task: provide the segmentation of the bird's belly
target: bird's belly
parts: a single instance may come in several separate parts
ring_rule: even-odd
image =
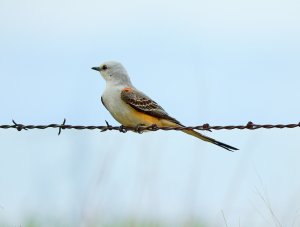
[[[124,108],[119,108],[116,110],[111,112],[113,117],[120,123],[125,126],[129,126],[134,127],[138,125],[143,125],[147,126],[155,124],[158,126],[162,126],[161,123],[160,119],[157,118],[141,112],[139,112],[134,109],[128,105],[126,104],[124,104]]]
[[[142,125],[149,126],[155,124],[158,126],[163,126],[161,121],[160,119],[136,110],[129,105],[125,103],[120,99],[119,100],[117,99],[113,102],[105,102],[104,98],[105,105],[113,117],[121,124],[125,126],[127,126],[134,127],[138,125]]]

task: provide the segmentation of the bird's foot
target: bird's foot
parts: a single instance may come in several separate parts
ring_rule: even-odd
[[[120,125],[119,130],[120,132],[125,133],[128,131],[125,127],[124,125]]]
[[[138,124],[135,128],[135,132],[136,132],[140,134],[141,134],[145,131],[144,130],[145,125],[143,124]]]

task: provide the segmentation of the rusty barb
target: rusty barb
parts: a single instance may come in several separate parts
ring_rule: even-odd
[[[155,125],[145,126],[139,125],[135,127],[131,127],[120,125],[122,126],[114,126],[110,125],[107,121],[105,121],[106,125],[104,126],[91,126],[69,125],[66,124],[66,120],[65,118],[61,124],[37,125],[27,125],[16,123],[16,121],[12,120],[13,124],[11,125],[0,125],[0,129],[17,129],[18,131],[34,129],[38,129],[59,128],[58,135],[60,135],[62,130],[68,129],[83,130],[98,130],[102,132],[114,130],[124,133],[131,131],[142,133],[145,131],[150,131],[165,130],[163,131],[175,130],[179,131],[188,129],[203,130],[209,131],[216,130],[230,130],[237,129],[242,130],[246,129],[251,130],[262,129],[271,129],[276,128],[280,129],[287,128],[293,128],[300,127],[300,122],[296,124],[278,124],[274,125],[270,124],[255,124],[250,121],[245,125],[240,125],[218,126],[211,126],[207,123],[202,125],[196,126],[189,126],[167,127],[159,127]]]

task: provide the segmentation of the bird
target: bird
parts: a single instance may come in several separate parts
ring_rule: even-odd
[[[122,64],[116,61],[107,61],[96,67],[92,67],[91,69],[98,71],[106,82],[106,87],[101,97],[101,101],[104,106],[110,113],[116,121],[117,121],[123,126],[131,127],[156,125],[158,127],[185,127],[179,121],[169,115],[160,105],[145,94],[134,87],[126,70]],[[183,132],[193,136],[204,141],[214,144],[232,152],[238,150],[237,148],[218,141],[191,129],[184,129]]]

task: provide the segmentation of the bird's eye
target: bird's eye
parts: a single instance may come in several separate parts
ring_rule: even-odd
[[[103,65],[102,68],[102,70],[107,70],[108,66],[107,68],[107,65]]]

